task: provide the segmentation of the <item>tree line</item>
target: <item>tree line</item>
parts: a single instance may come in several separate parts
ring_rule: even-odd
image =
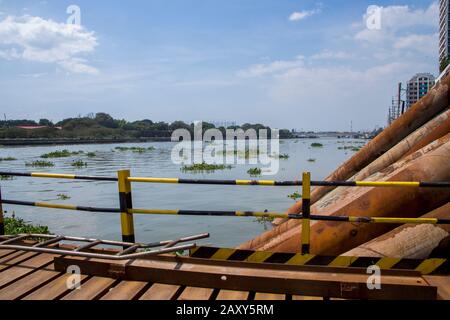
[[[185,129],[193,133],[194,129],[194,124],[181,121],[176,121],[169,123],[161,121],[157,122],[147,119],[129,122],[123,119],[115,119],[110,115],[106,113],[96,113],[81,117],[72,118],[68,118],[55,123],[47,119],[41,119],[37,122],[33,120],[12,120],[0,121],[0,138],[7,139],[29,138],[27,139],[43,138],[102,139],[146,138],[167,138],[171,137],[172,132],[178,129]],[[240,126],[218,127],[211,123],[203,122],[203,131],[213,128],[219,129],[225,135],[226,129],[244,129],[242,130],[255,129],[257,133],[261,129],[267,129],[270,135],[270,127],[259,124],[254,124],[246,123]],[[292,138],[290,130],[284,129],[280,131],[280,138]],[[42,126],[46,127],[31,130],[18,128],[18,126]]]

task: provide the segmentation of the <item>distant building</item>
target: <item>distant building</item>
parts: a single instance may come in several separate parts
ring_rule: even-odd
[[[440,29],[439,36],[439,60],[440,64],[449,59],[450,59],[450,4],[450,0],[440,0],[439,9],[440,7],[439,22]]]
[[[409,108],[421,98],[426,94],[435,83],[435,78],[432,74],[428,73],[419,73],[409,80],[407,84],[406,93],[406,108]]]

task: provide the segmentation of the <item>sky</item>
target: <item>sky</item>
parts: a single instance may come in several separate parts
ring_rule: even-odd
[[[353,130],[369,130],[386,125],[388,107],[400,81],[405,82],[417,72],[429,72],[438,75],[438,2],[426,0],[383,1],[347,0],[319,1],[299,0],[137,0],[124,1],[50,0],[44,1],[0,0],[0,115],[9,119],[35,119],[46,118],[54,121],[101,111],[131,121],[145,118],[155,121],[226,121],[262,123],[272,127],[305,130],[349,130],[352,122]],[[370,5],[378,6],[374,12]]]

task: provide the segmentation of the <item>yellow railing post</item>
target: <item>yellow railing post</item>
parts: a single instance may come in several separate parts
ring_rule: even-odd
[[[310,172],[304,172],[302,178],[302,216],[303,218],[302,223],[301,246],[301,254],[309,254],[310,252],[310,195],[311,187]]]
[[[128,177],[130,177],[130,170],[118,170],[118,179],[119,197],[121,213],[121,221],[122,241],[134,243],[135,241],[134,226],[133,215],[127,210],[132,209],[132,201],[131,184],[128,180]]]
[[[1,186],[0,187],[0,235],[4,235],[5,233],[4,219],[3,212],[2,203]]]

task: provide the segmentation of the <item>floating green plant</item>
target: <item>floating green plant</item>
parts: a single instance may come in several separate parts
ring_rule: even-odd
[[[306,161],[310,162],[314,162],[317,160],[315,159],[311,158]]]
[[[17,159],[13,157],[8,157],[4,158],[0,158],[0,161],[16,161]]]
[[[37,160],[32,162],[26,163],[25,164],[26,166],[37,167],[53,167],[55,163],[48,161]]]
[[[156,149],[152,146],[147,148],[141,147],[115,147],[115,150],[122,151],[122,152],[131,151],[135,153],[143,153],[148,151],[152,151]]]
[[[261,152],[257,149],[250,149],[252,150],[246,149],[245,151],[239,150],[235,150],[229,151],[225,150],[223,151],[223,155],[237,155],[238,157],[248,159],[253,157],[257,157],[260,153]]]
[[[301,199],[302,197],[300,193],[296,191],[296,192],[293,193],[287,196],[287,197],[292,199],[294,200]]]
[[[276,158],[283,160],[285,160],[289,159],[289,155],[287,154],[274,154],[272,155],[271,156],[271,157]]]
[[[96,157],[96,153],[94,152],[88,152],[87,155],[88,157],[93,158],[91,157]]]
[[[268,231],[268,225],[269,225],[274,221],[274,217],[256,217],[256,219],[254,221],[258,223],[263,225],[264,226],[264,230]]]
[[[13,176],[9,175],[0,175],[0,180],[13,180]]]
[[[87,167],[87,163],[81,160],[78,160],[73,162],[72,161],[71,166],[79,168],[83,167]]]
[[[356,152],[362,149],[360,148],[362,147],[349,146],[345,146],[343,147],[338,147],[339,150],[350,150]]]
[[[81,150],[77,151],[70,151],[66,149],[62,150],[59,150],[41,155],[41,158],[47,159],[48,158],[59,158],[70,157],[76,155],[82,154],[85,152]]]
[[[60,194],[57,194],[58,199],[61,200],[67,200],[71,198],[69,195],[62,193],[58,193]]]
[[[251,176],[260,176],[262,172],[263,171],[259,168],[252,168],[248,170],[247,173]]]
[[[181,168],[182,171],[187,172],[212,172],[218,170],[232,169],[231,168],[233,167],[230,165],[216,164],[208,164],[204,162],[199,164],[185,165]]]
[[[312,142],[311,147],[318,148],[323,147],[323,144],[319,143],[313,143]]]

